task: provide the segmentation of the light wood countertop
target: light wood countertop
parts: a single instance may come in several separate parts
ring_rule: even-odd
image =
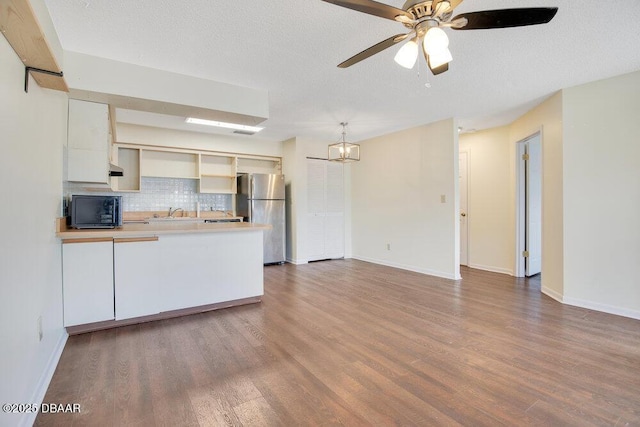
[[[255,230],[264,230],[272,228],[267,224],[262,224],[238,222],[222,223],[209,223],[185,221],[174,221],[143,223],[136,223],[124,224],[122,227],[113,229],[67,229],[64,224],[64,221],[59,221],[56,237],[63,239],[90,239],[113,238],[144,237],[159,236],[169,234],[219,233],[222,232],[235,232]]]

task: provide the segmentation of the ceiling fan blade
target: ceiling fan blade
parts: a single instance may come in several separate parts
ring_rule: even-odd
[[[516,27],[549,23],[556,14],[559,8],[551,7],[549,8],[521,8],[493,10],[465,13],[458,15],[451,20],[455,21],[462,18],[467,19],[467,25],[460,27],[452,26],[453,29],[460,30],[487,29]]]
[[[351,66],[398,43],[406,39],[411,33],[405,34],[399,34],[391,37],[383,41],[376,44],[346,60],[338,65],[339,68],[346,68]]]
[[[414,21],[414,17],[409,13],[401,9],[371,0],[323,0],[323,1],[361,12],[388,19],[395,20],[399,16],[403,17],[402,20]]]
[[[466,18],[463,17],[458,19],[447,21],[449,22],[442,22],[440,23],[440,27],[447,27],[457,29],[459,29],[467,25],[468,21]]]
[[[458,7],[460,3],[462,3],[463,0],[446,0],[447,1],[449,1],[450,5],[449,11],[451,11]],[[433,9],[436,9],[438,5],[441,1],[445,1],[445,0],[434,0],[432,6]]]

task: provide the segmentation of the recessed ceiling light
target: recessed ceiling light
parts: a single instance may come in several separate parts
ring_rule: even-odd
[[[258,132],[264,129],[263,127],[250,126],[231,123],[221,122],[195,118],[186,118],[186,123],[204,125],[225,128],[238,130],[250,132]]]

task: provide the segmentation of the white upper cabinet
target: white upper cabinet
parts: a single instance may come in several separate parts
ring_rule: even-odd
[[[105,104],[69,99],[67,162],[67,181],[98,183],[109,183],[109,157],[110,137],[109,106]]]

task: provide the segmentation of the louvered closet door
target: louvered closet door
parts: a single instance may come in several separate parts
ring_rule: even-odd
[[[325,162],[325,202],[325,252],[326,258],[340,258],[344,257],[344,190],[343,165],[339,163],[329,162]]]
[[[344,256],[344,196],[343,169],[342,165],[321,160],[307,159],[307,230],[306,249],[307,259],[311,261],[332,258],[339,258]]]
[[[307,259],[312,261],[314,260],[325,259],[325,244],[324,240],[325,226],[325,168],[324,161],[308,159],[307,162],[307,238],[305,243],[306,249]]]

